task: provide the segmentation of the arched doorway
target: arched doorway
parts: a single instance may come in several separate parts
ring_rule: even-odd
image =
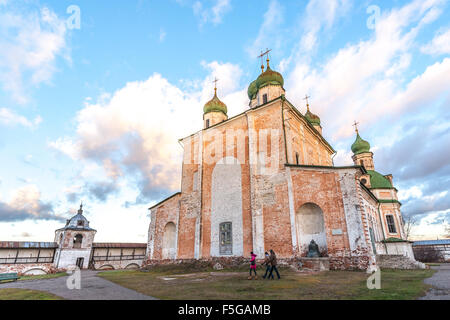
[[[323,212],[319,206],[313,203],[306,203],[300,207],[296,214],[296,230],[297,234],[298,244],[299,251],[301,255],[306,255],[311,240],[313,240],[317,243],[322,254],[323,255],[327,254],[327,244],[324,220]]]
[[[176,227],[174,223],[170,222],[168,222],[164,229],[163,240],[162,259],[175,259],[176,257]]]

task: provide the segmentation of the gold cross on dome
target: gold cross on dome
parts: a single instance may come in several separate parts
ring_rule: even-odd
[[[308,112],[309,110],[309,100],[307,100],[311,97],[307,95],[304,96],[306,97],[302,100],[306,100],[307,108]]]
[[[213,82],[215,84],[215,88],[214,89],[216,93],[217,91],[217,82],[220,80],[216,78],[215,79]]]
[[[305,94],[305,98],[302,100],[306,100],[307,105],[309,105],[309,100],[307,99],[312,98],[310,96],[306,95]]]
[[[359,122],[356,122],[356,119],[353,125],[355,128],[356,133],[358,134],[359,133],[358,128],[358,126]]]
[[[267,65],[269,68],[269,53],[273,50],[267,48],[265,52],[262,52],[261,50],[261,54],[256,58],[260,58],[261,60],[261,65],[262,63],[261,67],[263,73],[264,71],[264,67],[263,58],[266,54],[267,56]]]

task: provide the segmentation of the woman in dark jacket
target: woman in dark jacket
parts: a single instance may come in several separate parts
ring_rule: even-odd
[[[277,260],[275,252],[271,249],[270,252],[270,260],[271,270],[269,276],[269,280],[272,276],[272,280],[274,278],[273,275],[273,270],[274,272],[274,269],[277,274],[279,280],[280,278],[280,277],[279,273],[277,269]]]
[[[265,259],[263,263],[266,267],[265,275],[262,277],[265,279],[269,273],[271,269],[270,260],[270,256],[267,251],[266,253],[265,251]],[[273,280],[273,276],[272,274],[272,278]]]

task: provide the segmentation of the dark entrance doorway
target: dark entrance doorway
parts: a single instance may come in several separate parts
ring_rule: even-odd
[[[83,269],[84,259],[85,258],[77,258],[76,266],[80,268],[81,269]]]

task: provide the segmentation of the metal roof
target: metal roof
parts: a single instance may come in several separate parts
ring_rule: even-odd
[[[24,242],[4,241],[0,241],[0,248],[15,249],[24,248],[37,249],[41,249],[46,248],[51,249],[58,248],[58,247],[57,243],[53,242]]]
[[[144,243],[93,243],[93,247],[96,248],[146,248],[148,244]]]
[[[443,239],[439,240],[433,240],[415,241],[413,244],[413,246],[430,245],[450,245],[450,239]]]

